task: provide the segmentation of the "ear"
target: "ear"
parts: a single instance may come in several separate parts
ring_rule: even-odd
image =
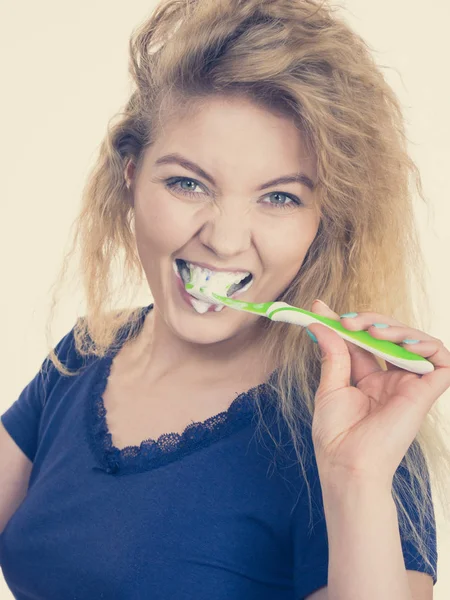
[[[132,159],[129,159],[126,166],[124,174],[125,183],[128,191],[130,195],[130,204],[134,207],[133,185],[135,169],[135,165]]]

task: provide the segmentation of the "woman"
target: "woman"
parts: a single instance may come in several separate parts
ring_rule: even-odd
[[[307,0],[201,0],[183,3],[165,0],[130,39],[131,68],[136,88],[117,122],[110,127],[86,187],[73,247],[81,251],[80,271],[87,301],[87,312],[50,352],[40,371],[2,417],[2,534],[0,546],[3,575],[16,598],[201,598],[427,600],[437,579],[436,533],[428,470],[450,467],[450,462],[436,422],[436,401],[450,385],[450,353],[442,342],[418,328],[407,282],[413,273],[421,284],[421,253],[415,235],[408,175],[419,173],[407,152],[399,103],[361,40],[328,6]],[[252,285],[238,297],[250,301],[281,300],[342,321],[343,326],[395,342],[432,361],[436,370],[422,377],[381,362],[320,324],[311,325],[312,342],[303,328],[272,322],[226,308],[202,313],[182,286],[181,271],[187,262],[194,269],[237,271],[252,277]],[[106,309],[138,284],[146,277],[154,303],[131,310]],[[111,268],[120,251],[124,253],[122,287],[111,291]]]

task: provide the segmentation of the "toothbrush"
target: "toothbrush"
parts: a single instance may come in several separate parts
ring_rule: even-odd
[[[192,295],[201,300],[210,302],[214,297],[216,305],[219,303],[234,309],[266,317],[273,321],[285,322],[305,327],[316,322],[336,331],[342,338],[366,350],[392,364],[408,371],[422,375],[434,371],[434,365],[425,358],[413,353],[390,341],[373,338],[367,331],[350,331],[344,328],[339,321],[298,308],[283,302],[250,303],[222,296],[212,291],[207,291],[204,286],[196,289],[194,284],[186,283],[185,288]]]

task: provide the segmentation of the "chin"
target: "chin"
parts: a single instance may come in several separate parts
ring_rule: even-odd
[[[229,308],[225,307],[222,312],[210,312],[202,314],[197,313],[193,308],[188,306],[184,310],[172,305],[172,309],[165,313],[165,318],[166,322],[176,336],[185,341],[194,344],[208,345],[222,342],[231,338],[249,326],[249,322],[257,319],[243,313],[239,313]]]

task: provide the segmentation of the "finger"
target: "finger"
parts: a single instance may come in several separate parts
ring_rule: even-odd
[[[374,312],[359,312],[356,317],[344,317],[340,318],[343,327],[352,331],[366,330],[370,335],[376,339],[385,339],[400,344],[405,339],[419,339],[420,344],[429,343],[441,345],[442,341],[418,329],[412,328],[402,323],[391,317]],[[386,360],[381,363],[386,365],[386,369],[390,371],[394,370],[399,371],[402,369]],[[407,350],[414,352],[417,344],[402,344]],[[447,358],[439,356],[440,366],[448,364]],[[386,328],[380,328],[374,327],[373,323],[382,323],[390,326]],[[419,352],[422,356],[426,357],[426,355]],[[431,347],[434,349],[435,345]]]
[[[450,385],[450,366],[445,367],[438,367],[433,371],[421,376],[421,381],[424,381],[435,396],[434,401],[432,397],[432,403],[440,397],[445,391],[449,389]],[[429,360],[434,363],[435,356],[431,355],[433,356],[428,357]]]
[[[417,338],[418,343],[404,343],[403,340],[411,338],[413,330],[411,328],[391,326],[387,328],[377,328],[372,326],[368,328],[368,332],[372,337],[389,341],[400,345],[409,351],[424,357],[431,361],[435,367],[450,367],[450,352],[444,345],[442,341],[431,337],[417,329]],[[386,361],[389,370],[400,368]]]
[[[307,327],[316,337],[322,354],[321,377],[316,399],[321,399],[338,390],[350,386],[351,368],[351,360],[349,352],[345,342],[336,332],[322,324],[315,323]]]
[[[365,377],[375,372],[382,371],[383,369],[375,356],[370,352],[346,340],[343,340],[347,347],[351,360],[351,384],[356,385]],[[311,312],[339,320],[339,315],[326,305],[316,299],[313,304]],[[308,329],[312,330],[312,326],[308,326]],[[339,334],[335,332],[337,336]]]
[[[373,327],[373,323],[380,323],[395,327],[401,328],[406,333],[404,339],[408,338],[413,339],[436,341],[436,342],[441,340],[428,334],[418,329],[410,327],[407,325],[389,316],[373,312],[360,312],[354,317],[339,317],[343,327],[352,331],[365,330],[370,330],[369,334],[375,337],[377,333],[384,330]]]
[[[417,378],[416,384],[417,392],[405,395],[398,394],[387,403],[383,411],[378,414],[381,423],[384,418],[387,426],[393,421],[392,416],[394,412],[397,416],[393,419],[401,423],[403,419],[403,427],[410,426],[414,436],[419,427],[425,417],[435,403],[442,395],[446,391],[450,388],[450,366],[436,367],[436,369]],[[435,355],[426,357],[433,363],[435,359]],[[437,349],[436,355],[440,352]]]

